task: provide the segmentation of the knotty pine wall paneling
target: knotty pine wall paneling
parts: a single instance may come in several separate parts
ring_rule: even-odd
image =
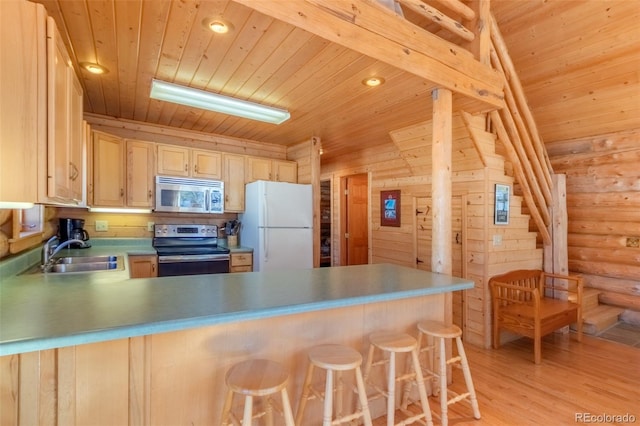
[[[485,121],[483,117],[468,117],[467,124],[456,114],[453,121],[453,197],[466,200],[464,222],[461,226],[465,247],[462,259],[466,277],[475,281],[476,287],[466,291],[464,309],[464,337],[467,342],[486,347],[490,345],[491,326],[488,280],[491,276],[516,268],[540,268],[542,264],[542,250],[536,248],[536,234],[528,230],[528,217],[520,212],[522,198],[512,196],[510,225],[493,225],[494,183],[512,183],[513,179],[505,174],[504,158],[495,151],[495,136],[484,131]],[[392,263],[416,268],[416,236],[414,200],[418,197],[431,197],[431,121],[426,121],[417,125],[390,132],[393,143],[386,148],[377,145],[375,149],[364,147],[359,151],[327,163],[323,162],[321,179],[331,180],[333,189],[332,246],[333,265],[339,265],[340,193],[340,177],[358,173],[371,173],[370,202],[372,222],[370,248],[373,263]],[[380,190],[400,189],[401,193],[401,227],[388,227],[380,225]],[[452,210],[452,220],[462,222],[463,208]],[[470,131],[483,154],[484,165],[472,140]],[[494,235],[502,242],[493,246]]]
[[[601,303],[622,307],[633,311],[640,319],[640,239],[640,129],[597,136],[545,143],[555,172],[566,174],[568,223],[568,246],[569,268],[572,273],[578,273],[583,276],[586,287],[594,287],[601,291],[599,299]]]

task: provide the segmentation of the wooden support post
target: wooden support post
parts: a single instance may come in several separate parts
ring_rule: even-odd
[[[432,200],[433,204],[432,215],[432,257],[431,266],[433,272],[451,275],[452,271],[452,225],[451,221],[452,201],[452,91],[445,89],[437,89],[432,92],[433,100],[432,170]]]
[[[566,203],[566,175],[562,174],[554,174],[552,177],[553,186],[552,191],[551,223],[548,228],[552,240],[550,244],[544,243],[544,268],[545,272],[567,275],[569,274],[568,257],[568,217]]]
[[[452,126],[453,116],[452,103],[452,91],[440,88],[432,91],[433,104],[432,165],[432,249],[431,268],[432,272],[448,275],[452,274],[452,261],[453,251],[452,242],[453,236],[451,214],[452,216]],[[449,291],[444,297],[444,324],[449,324],[453,323],[452,295]],[[447,342],[446,353],[448,359],[451,355],[451,343]],[[452,378],[448,367],[448,377]]]

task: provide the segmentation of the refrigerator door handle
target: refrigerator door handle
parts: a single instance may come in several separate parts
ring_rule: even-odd
[[[263,224],[265,225],[263,242],[264,244],[263,248],[264,258],[265,261],[268,261],[268,229],[265,228],[270,223],[268,219],[267,196],[266,191],[262,193],[263,199],[262,207],[263,209],[263,220],[264,220]]]

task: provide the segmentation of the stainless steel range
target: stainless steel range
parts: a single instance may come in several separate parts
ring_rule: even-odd
[[[175,225],[155,225],[153,243],[158,255],[158,276],[171,276],[205,274],[228,273],[230,261],[229,248],[218,247],[218,227],[214,225],[202,225],[179,224]]]

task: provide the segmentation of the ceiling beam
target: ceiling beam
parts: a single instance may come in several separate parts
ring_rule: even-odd
[[[263,14],[288,23],[333,42],[423,78],[453,92],[486,104],[488,110],[504,107],[503,90],[503,83],[495,71],[475,59],[465,50],[422,29],[399,16],[386,10],[371,0],[338,1],[334,0],[233,0]]]

